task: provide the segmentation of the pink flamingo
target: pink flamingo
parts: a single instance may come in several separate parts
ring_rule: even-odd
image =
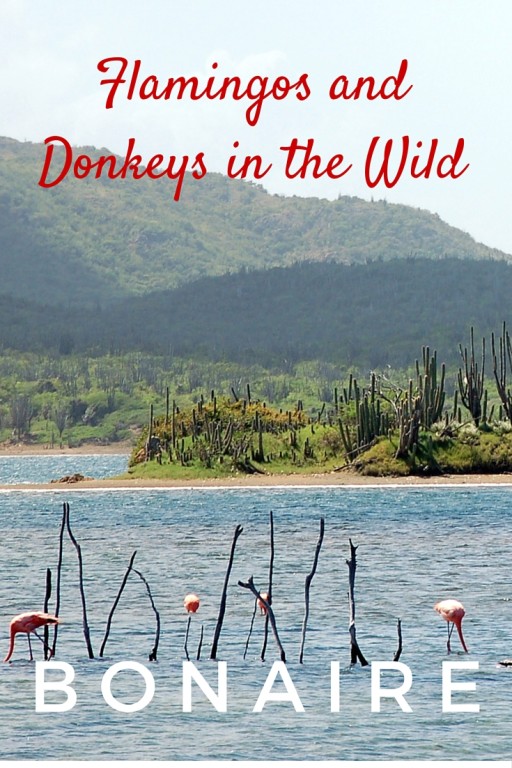
[[[437,603],[434,608],[448,623],[448,634],[447,649],[449,654],[451,651],[450,641],[454,625],[456,628],[463,648],[466,653],[468,653],[468,649],[465,643],[462,631],[462,620],[465,614],[464,606],[458,601],[454,599],[447,599]]]
[[[187,659],[189,661],[188,646],[188,640],[192,617],[191,614],[195,614],[198,610],[200,606],[200,600],[198,596],[194,593],[190,593],[185,596],[184,601],[184,607],[189,615],[188,616],[187,626],[186,630],[184,647]],[[202,629],[201,631],[201,641],[202,639]],[[199,655],[199,649],[198,652]]]
[[[200,604],[200,600],[198,596],[194,593],[190,593],[185,596],[184,601],[184,607],[188,613],[196,613],[199,608]]]
[[[262,615],[266,615],[267,611],[267,610],[264,604],[260,598],[257,599],[257,604],[260,609],[260,614]],[[268,602],[268,593],[264,592],[260,593],[262,599]]]
[[[3,662],[8,662],[13,654],[16,634],[21,633],[27,634],[29,644],[30,656],[30,662],[33,658],[30,638],[30,634],[34,633],[44,644],[44,640],[37,634],[36,630],[41,627],[60,623],[60,619],[53,615],[41,612],[28,612],[17,615],[10,621],[10,644],[8,652]]]

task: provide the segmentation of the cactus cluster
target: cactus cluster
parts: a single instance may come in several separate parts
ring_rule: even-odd
[[[358,455],[372,445],[377,437],[388,434],[390,427],[389,412],[383,408],[383,401],[377,389],[377,381],[375,373],[371,373],[369,389],[360,388],[355,378],[350,377],[348,387],[343,389],[343,401],[346,407],[352,400],[355,408],[355,421],[351,424],[346,423],[339,412],[337,400],[337,391],[335,395],[335,407],[338,411],[338,423],[347,458],[350,462]]]
[[[463,363],[463,369],[459,368],[458,375],[458,389],[463,404],[469,412],[477,428],[482,420],[485,422],[486,418],[487,392],[484,388],[485,374],[485,361],[486,357],[485,338],[482,339],[482,344],[481,365],[479,366],[475,356],[474,339],[474,330],[471,326],[470,333],[470,347],[463,349],[461,345],[459,347],[460,353]],[[484,405],[481,404],[484,399]]]
[[[160,464],[165,453],[169,462],[186,466],[197,460],[206,468],[225,463],[245,471],[256,471],[251,463],[262,464],[272,461],[273,457],[265,448],[265,435],[285,435],[293,455],[299,449],[297,433],[311,421],[299,400],[296,411],[277,411],[258,401],[252,401],[248,385],[246,399],[242,400],[233,392],[234,402],[222,397],[218,398],[213,389],[209,399],[201,397],[194,407],[182,411],[167,395],[165,419],[155,419],[151,407],[143,449],[136,451],[132,459],[132,464],[156,459]],[[303,451],[304,458],[310,458],[314,452],[307,444]]]
[[[407,458],[415,455],[419,442],[420,430],[422,415],[424,411],[424,390],[422,394],[414,392],[413,381],[410,379],[408,391],[402,395],[397,403],[396,410],[397,427],[399,436],[398,441],[398,445],[395,456],[397,458]]]
[[[494,376],[499,397],[500,397],[502,408],[507,417],[508,421],[512,423],[512,392],[507,380],[508,371],[512,369],[512,344],[510,336],[503,322],[502,333],[496,345],[494,334],[492,334],[492,344],[493,366]]]
[[[437,353],[435,350],[431,356],[429,347],[423,347],[422,352],[422,356],[423,370],[420,370],[419,360],[416,360],[416,370],[419,414],[421,425],[424,429],[430,429],[432,425],[442,419],[445,400],[445,378],[446,372],[444,363],[442,363],[438,377]]]

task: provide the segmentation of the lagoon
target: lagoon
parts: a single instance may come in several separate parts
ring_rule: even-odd
[[[191,489],[111,490],[56,489],[41,493],[19,490],[0,493],[0,642],[7,648],[9,619],[18,612],[42,609],[47,566],[55,575],[62,502],[70,502],[72,528],[82,548],[91,640],[97,657],[108,616],[133,551],[137,550],[135,565],[148,581],[163,625],[157,664],[147,661],[155,636],[155,619],[142,582],[131,575],[114,616],[104,658],[88,660],[83,636],[76,553],[69,539],[65,539],[61,617],[56,659],[70,663],[76,671],[77,704],[69,713],[36,713],[34,703],[35,664],[28,662],[26,638],[18,637],[12,663],[0,666],[0,759],[281,760],[509,759],[512,752],[512,670],[496,666],[500,660],[512,656],[512,487],[471,487]],[[266,589],[270,509],[274,514],[276,544],[273,606],[290,673],[306,712],[298,714],[289,701],[268,702],[260,714],[251,711],[278,653],[271,636],[264,663],[260,659],[264,619],[257,614],[247,656],[243,658],[254,603],[250,594],[236,585],[253,574],[256,586]],[[234,527],[239,523],[245,529],[237,545],[218,657],[229,666],[228,712],[219,713],[196,686],[191,713],[182,712],[182,667],[187,619],[182,597],[193,590],[201,597],[200,610],[192,617],[188,648],[199,671],[215,687],[218,667],[209,657]],[[371,712],[371,668],[350,667],[347,602],[349,538],[357,545],[356,613],[358,640],[369,661],[391,661],[397,646],[396,620],[401,617],[404,649],[400,660],[412,670],[414,683],[406,697],[413,712],[403,712],[394,699],[382,699],[381,712]],[[155,695],[150,705],[137,713],[116,712],[106,705],[100,690],[102,676],[109,667],[125,660],[147,665],[155,679]],[[478,662],[478,669],[455,677],[475,684],[475,692],[453,693],[454,701],[479,702],[480,712],[442,712],[442,662],[447,660]],[[434,602],[449,597],[460,599],[465,605],[464,631],[470,654],[463,654],[454,636],[451,657],[446,654],[446,624],[433,609]],[[321,515],[325,518],[325,537],[311,591],[311,606],[303,666],[298,661],[304,605],[304,580],[312,565]],[[112,682],[113,695],[128,703],[138,700],[143,692],[139,676],[126,672]],[[330,712],[330,661],[340,662],[340,712]],[[200,661],[195,659],[202,627],[204,636]]]

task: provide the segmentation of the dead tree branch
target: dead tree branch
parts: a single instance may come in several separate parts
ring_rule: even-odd
[[[299,659],[299,663],[303,663],[305,639],[309,614],[310,588],[312,580],[316,572],[317,568],[320,551],[323,542],[325,525],[324,518],[320,518],[320,527],[319,538],[316,547],[313,565],[311,571],[306,578],[305,583],[305,610],[302,628],[302,635]]]
[[[247,654],[250,641],[252,634],[255,618],[257,610],[257,600],[255,600],[254,605],[250,626],[246,642],[245,647],[243,658],[245,660]]]
[[[226,608],[228,584],[232,568],[237,541],[243,531],[243,526],[237,525],[234,532],[231,549],[229,561],[226,573],[216,627],[210,655],[210,659],[214,661],[217,657],[217,650]]]
[[[186,656],[187,661],[191,660],[190,659],[188,651],[188,640],[191,622],[191,616],[189,613],[187,624],[185,636],[184,647],[184,649]]]
[[[70,521],[70,511],[68,503],[64,503],[66,523],[67,530],[70,538],[76,550],[78,559],[79,569],[79,584],[82,604],[83,622],[83,628],[84,636],[88,652],[89,658],[93,659],[94,655],[90,639],[90,632],[87,617],[87,611],[85,593],[83,581],[83,564],[80,545],[78,543],[71,530]]]
[[[49,601],[51,597],[52,587],[52,576],[51,569],[47,568],[46,573],[46,587],[44,603],[43,608],[44,613],[49,613]],[[45,655],[44,657],[47,661],[51,656],[51,649],[49,645],[49,629],[48,625],[44,625],[44,637]]]
[[[60,605],[61,581],[61,577],[63,557],[63,546],[64,534],[66,526],[67,512],[66,504],[64,502],[63,507],[63,512],[59,537],[59,549],[57,570],[56,593],[55,616],[59,617]],[[54,624],[54,632],[51,656],[52,658],[55,656],[58,630],[59,624]]]
[[[272,602],[273,572],[275,552],[274,539],[274,527],[273,512],[271,509],[270,514],[270,550],[269,571],[269,575],[267,595],[267,601],[271,606]],[[264,638],[261,653],[260,655],[261,661],[264,661],[268,639],[268,635],[269,615],[267,611],[265,616],[264,633]]]
[[[346,561],[349,569],[349,630],[351,646],[351,664],[355,664],[359,660],[362,666],[367,666],[368,662],[362,653],[357,642],[356,636],[355,615],[355,583],[356,561],[356,553],[357,547],[354,546],[351,539],[349,539],[350,549],[351,554],[350,559]]]
[[[260,594],[254,585],[253,580],[253,576],[251,576],[246,584],[240,581],[239,580],[238,585],[243,588],[248,589],[253,593],[257,600],[261,601],[267,612],[276,642],[279,648],[281,661],[286,662],[285,652],[281,643],[277,630],[274,613],[269,602]]]
[[[397,650],[394,656],[393,661],[397,662],[400,658],[403,648],[402,641],[401,620],[397,618],[397,625],[398,645]]]
[[[121,597],[133,566],[133,564],[137,551],[134,551],[130,560],[129,565],[126,571],[117,595],[115,599],[107,620],[107,623],[104,637],[100,648],[99,657],[103,657],[104,651],[109,635],[113,616]]]
[[[140,571],[134,568],[133,567],[133,572],[137,574],[144,584],[153,610],[155,614],[156,622],[156,630],[154,646],[149,656],[149,661],[157,661],[157,655],[160,636],[161,623],[160,619],[160,615],[156,607],[151,590],[147,581]]]
[[[200,660],[201,651],[203,642],[204,632],[204,626],[202,623],[201,628],[200,637],[197,650],[196,659],[196,660]]]

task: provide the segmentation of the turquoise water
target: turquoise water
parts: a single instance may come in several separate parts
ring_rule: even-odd
[[[154,641],[155,621],[142,581],[131,575],[115,614],[105,659],[88,660],[83,635],[75,549],[67,538],[65,542],[60,634],[56,658],[74,665],[77,705],[68,713],[36,713],[34,709],[34,664],[28,662],[26,638],[18,637],[12,664],[0,665],[0,759],[143,759],[150,760],[217,759],[389,759],[509,759],[512,753],[512,669],[497,668],[498,660],[512,656],[512,488],[415,488],[371,489],[282,489],[14,492],[0,494],[0,642],[7,650],[9,618],[19,612],[42,609],[46,568],[56,568],[62,501],[70,502],[72,527],[82,547],[87,603],[94,654],[98,654],[107,618],[133,550],[137,550],[135,565],[149,582],[163,624],[157,664],[146,661]],[[253,575],[257,586],[265,590],[268,567],[268,511],[274,511],[276,551],[273,604],[289,672],[306,712],[296,712],[289,701],[268,701],[261,714],[252,711],[273,662],[280,657],[271,636],[264,664],[259,660],[264,619],[257,615],[246,661],[243,656],[254,600],[236,583]],[[183,608],[183,596],[192,590],[201,596],[201,607],[192,620],[188,648],[194,660],[202,625],[205,632],[201,658],[195,665],[216,690],[217,666],[209,657],[234,525],[245,527],[237,546],[218,658],[228,663],[228,712],[216,712],[198,688],[194,688],[192,713],[182,712],[182,666],[187,618]],[[414,684],[406,697],[413,711],[405,714],[394,700],[383,700],[381,713],[370,711],[370,668],[349,667],[347,584],[348,537],[359,547],[356,586],[358,640],[369,661],[391,661],[396,648],[396,618],[403,620],[403,661],[411,670]],[[103,701],[100,688],[103,673],[115,662],[128,660],[145,664],[155,677],[156,689],[152,702],[140,712],[116,712]],[[453,694],[453,703],[479,703],[480,713],[443,713],[441,705],[441,667],[447,660],[479,662],[479,670],[454,674],[455,681],[475,683],[477,690]],[[466,606],[464,629],[470,655],[461,655],[458,638],[452,638],[453,655],[446,656],[446,623],[432,610],[435,601],[454,596]],[[326,517],[325,538],[311,592],[311,607],[303,666],[298,664],[304,597],[304,580],[312,565],[320,516]],[[123,672],[111,686],[116,697],[130,704],[144,693],[139,675]],[[340,661],[340,713],[330,711],[330,661]],[[385,679],[392,688],[402,682],[399,676]]]

